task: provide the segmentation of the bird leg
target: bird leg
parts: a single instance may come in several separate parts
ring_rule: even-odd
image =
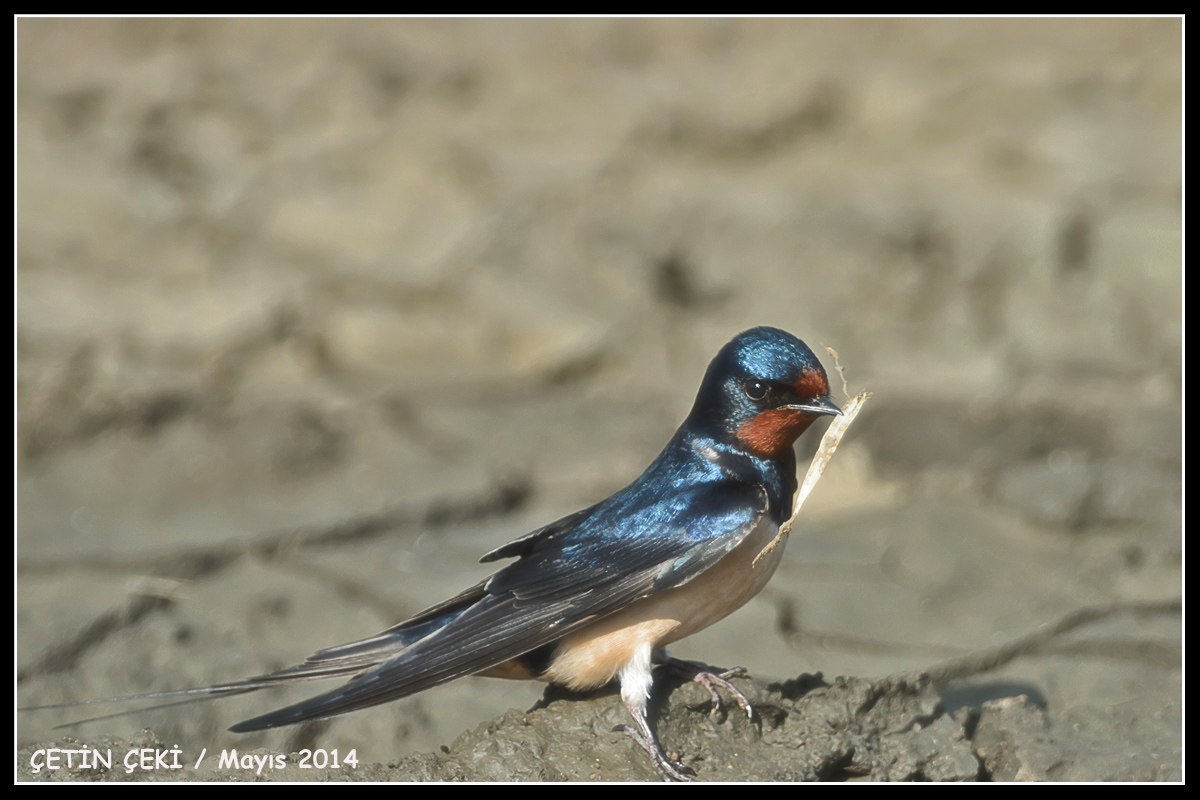
[[[692,777],[688,773],[695,774],[691,769],[670,759],[666,754],[650,726],[647,714],[647,706],[653,682],[653,655],[650,643],[641,643],[636,648],[631,659],[622,667],[619,673],[622,700],[633,720],[634,726],[621,726],[625,734],[639,744],[651,758],[658,774],[665,781],[691,781]]]
[[[640,745],[651,758],[658,773],[664,781],[692,782],[694,773],[690,768],[669,758],[651,729],[647,714],[647,703],[650,685],[648,673],[651,664],[663,667],[672,674],[701,684],[708,690],[712,699],[712,714],[721,709],[721,699],[716,689],[721,688],[730,693],[752,720],[753,716],[752,707],[743,693],[727,679],[734,677],[745,677],[746,671],[740,667],[722,671],[705,664],[673,658],[663,650],[657,650],[648,659],[636,658],[622,671],[622,699],[634,722],[634,726],[622,726],[624,733]]]
[[[626,700],[625,704],[634,722],[634,726],[621,726],[623,732],[644,749],[651,758],[657,772],[665,782],[677,781],[682,782],[691,782],[695,773],[688,767],[672,760],[668,757],[651,729],[647,718],[645,701],[638,704]]]
[[[722,688],[730,694],[747,714],[753,720],[753,710],[748,700],[742,692],[727,679],[734,677],[746,677],[746,670],[740,666],[722,672],[715,667],[696,662],[679,659],[667,655],[665,651],[660,650],[654,654],[654,663],[662,666],[672,674],[687,680],[699,683],[709,691],[711,698],[713,715],[721,709],[721,700],[715,688]]]

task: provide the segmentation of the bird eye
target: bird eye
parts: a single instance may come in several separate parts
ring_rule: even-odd
[[[752,400],[759,401],[763,400],[767,396],[769,389],[768,383],[758,380],[748,380],[744,385],[744,391],[747,397]]]

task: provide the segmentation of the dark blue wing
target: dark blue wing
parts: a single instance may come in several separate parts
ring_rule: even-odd
[[[720,480],[654,494],[639,490],[636,484],[606,501],[571,527],[539,540],[519,539],[522,557],[487,581],[375,638],[318,653],[305,664],[332,666],[342,659],[361,665],[363,658],[374,658],[379,665],[360,674],[340,688],[286,708],[234,725],[232,731],[250,731],[339,715],[409,695],[462,676],[477,673],[555,641],[574,630],[654,592],[682,584],[702,573],[747,537],[767,511],[767,494],[760,486]]]

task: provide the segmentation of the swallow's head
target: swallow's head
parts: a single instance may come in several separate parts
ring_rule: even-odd
[[[790,454],[792,444],[818,416],[837,415],[840,411],[830,398],[827,375],[817,358],[805,343],[785,331],[768,327],[759,327],[741,333],[724,346],[709,365],[690,417],[734,444],[761,458],[776,459]]]

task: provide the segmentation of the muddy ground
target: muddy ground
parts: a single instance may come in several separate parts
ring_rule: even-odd
[[[708,716],[704,690],[665,682],[657,716],[666,744],[704,779],[1178,780],[1182,775],[1181,672],[1181,23],[1177,20],[204,20],[20,20],[17,25],[17,698],[23,706],[205,685],[287,666],[324,647],[372,634],[488,574],[481,553],[622,487],[651,460],[687,411],[708,359],[737,331],[765,323],[838,350],[851,389],[875,392],[811,499],[769,588],[736,615],[672,648],[677,655],[748,668],[759,717]],[[358,767],[272,774],[286,779],[653,779],[648,760],[612,727],[624,721],[616,697],[543,698],[540,684],[470,678],[375,709],[300,727],[238,737],[224,728],[308,691],[262,693],[54,730],[51,726],[110,708],[17,713],[19,778],[128,779],[123,771],[30,771],[30,754],[67,734],[79,742],[178,746],[186,762],[227,747],[281,755],[308,748],[357,753]],[[134,773],[152,779],[259,779],[256,769]]]

